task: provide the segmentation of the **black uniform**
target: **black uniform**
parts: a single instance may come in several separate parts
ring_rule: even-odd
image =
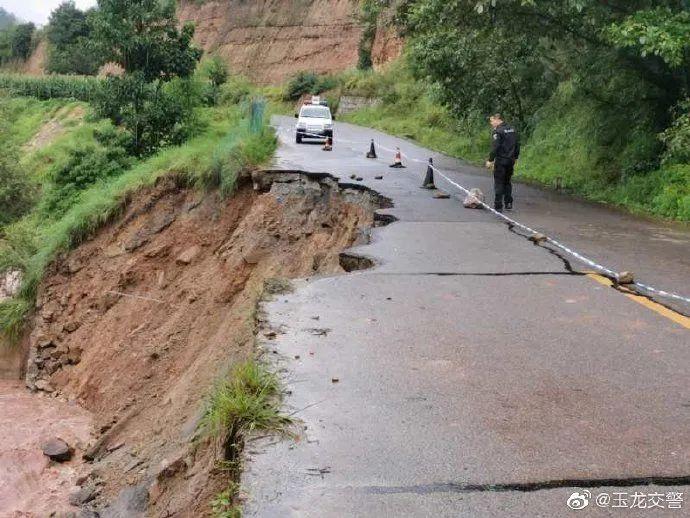
[[[505,201],[506,206],[510,208],[513,202],[512,193],[512,185],[511,181],[514,169],[514,164],[518,160],[520,152],[520,147],[518,135],[515,129],[504,122],[492,132],[492,149],[488,160],[494,163],[495,197],[495,206],[496,210],[502,210]]]

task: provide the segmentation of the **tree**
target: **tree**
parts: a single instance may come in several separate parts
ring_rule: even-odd
[[[642,57],[653,56],[658,56],[670,67],[677,68],[690,65],[690,11],[674,12],[667,7],[660,7],[655,9],[636,12],[619,23],[614,23],[609,29],[608,33],[612,42],[619,47],[636,49]]]
[[[204,87],[204,91],[203,95],[205,103],[212,106],[218,103],[220,92],[220,87],[227,82],[229,74],[226,64],[221,57],[217,55],[203,61],[200,68],[201,76],[205,78],[208,82]]]
[[[99,0],[98,9],[94,18],[94,38],[96,46],[105,60],[119,64],[125,71],[124,77],[112,77],[105,80],[96,100],[96,112],[125,127],[131,136],[130,152],[137,155],[149,154],[164,145],[179,143],[187,137],[193,124],[194,105],[200,97],[189,81],[185,84],[179,84],[191,76],[201,55],[201,51],[192,45],[194,26],[188,24],[179,30],[173,2],[162,2],[158,0]]]
[[[98,57],[96,50],[90,41],[92,30],[92,21],[95,14],[93,10],[84,12],[76,8],[75,3],[71,0],[63,3],[51,13],[47,30],[47,37],[49,45],[49,52],[47,68],[50,73],[93,75],[104,61]]]
[[[530,115],[547,99],[558,81],[574,80],[586,94],[599,100],[604,105],[614,105],[621,109],[634,105],[658,114],[667,114],[670,107],[676,104],[688,88],[687,47],[688,38],[687,7],[682,0],[627,0],[623,2],[591,0],[459,0],[452,2],[441,0],[418,0],[404,3],[404,28],[412,35],[412,55],[418,75],[429,77],[440,86],[449,105],[472,106],[484,111],[486,107],[478,99],[490,95],[498,105],[505,104],[524,124],[528,124]],[[619,91],[619,76],[631,81],[624,92]],[[667,119],[665,115],[658,117],[660,125]],[[535,83],[535,74],[546,79]]]
[[[221,57],[216,55],[206,60],[203,64],[203,69],[202,71],[214,88],[218,88],[227,82],[228,78],[228,70],[226,64]]]
[[[15,26],[12,31],[11,42],[11,54],[13,59],[17,59],[25,61],[29,58],[33,50],[33,38],[35,30],[35,25],[32,23],[23,23]]]
[[[95,19],[94,32],[106,61],[119,63],[127,73],[141,75],[146,82],[158,80],[169,80],[175,77],[187,78],[192,74],[201,56],[201,51],[192,45],[194,26],[187,23],[180,31],[175,12],[175,2],[168,0],[98,0],[98,15]]]

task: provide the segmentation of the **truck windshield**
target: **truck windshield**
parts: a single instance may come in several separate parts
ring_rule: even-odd
[[[326,118],[326,119],[330,118],[330,110],[326,107],[311,106],[313,107],[303,107],[301,113],[301,117],[314,118]]]

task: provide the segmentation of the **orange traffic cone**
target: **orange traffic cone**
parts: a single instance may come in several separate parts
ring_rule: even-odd
[[[401,152],[399,147],[397,148],[396,149],[396,153],[394,159],[394,163],[389,166],[392,168],[402,168],[406,167],[402,164],[402,157]]]

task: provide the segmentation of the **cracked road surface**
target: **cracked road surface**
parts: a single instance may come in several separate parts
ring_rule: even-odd
[[[377,132],[339,123],[333,153],[324,153],[319,146],[294,144],[291,118],[275,118],[281,140],[278,167],[331,173],[349,184],[352,172],[363,178],[363,184],[392,199],[395,207],[381,212],[395,216],[398,222],[372,231],[372,243],[347,252],[375,259],[377,267],[337,277],[299,281],[295,292],[265,305],[270,325],[285,331],[267,345],[286,374],[287,408],[303,421],[300,440],[255,439],[246,444],[247,463],[243,484],[247,494],[246,515],[265,517],[416,516],[422,517],[567,516],[567,498],[580,487],[592,493],[626,493],[630,505],[634,493],[685,493],[690,486],[690,334],[686,327],[581,274],[585,269],[533,244],[484,211],[463,209],[457,199],[437,200],[419,186],[424,170],[414,163],[402,170],[389,169],[385,162],[363,159],[366,149],[339,140],[366,142],[371,138],[420,159],[431,156],[461,184],[491,192],[488,176],[471,167]],[[686,227],[649,222],[524,186],[517,186],[516,218],[617,269],[634,270],[642,281],[683,294],[690,292],[690,233]],[[601,507],[592,500],[582,516],[681,516],[684,510]],[[314,326],[331,330],[326,336],[312,333]]]

